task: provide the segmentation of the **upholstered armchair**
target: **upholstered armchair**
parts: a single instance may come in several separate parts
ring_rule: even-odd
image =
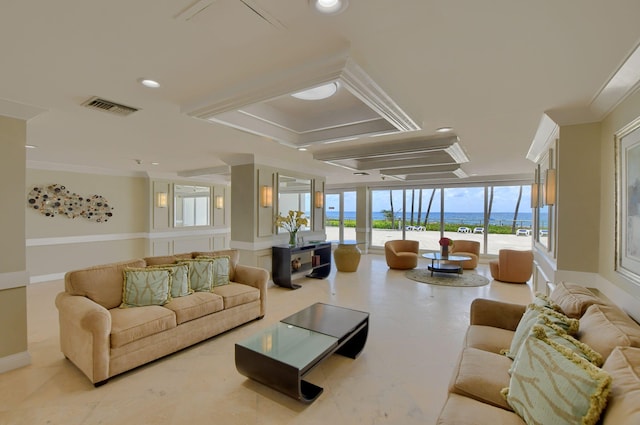
[[[411,240],[392,240],[385,243],[385,256],[388,266],[393,269],[412,269],[416,267],[418,262],[419,242]]]
[[[476,241],[466,240],[453,240],[453,246],[449,248],[449,253],[453,255],[458,255],[467,256],[472,259],[461,262],[460,261],[460,265],[465,269],[474,269],[477,267],[480,253],[480,242]]]
[[[532,275],[533,267],[533,254],[531,250],[524,251],[507,249],[501,249],[499,252],[498,260],[494,260],[489,263],[492,277],[496,280],[512,283],[526,283]]]

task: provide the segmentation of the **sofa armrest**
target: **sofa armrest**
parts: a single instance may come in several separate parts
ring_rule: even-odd
[[[515,331],[516,328],[526,309],[526,305],[515,304],[479,298],[472,301],[470,312],[470,325],[481,325],[495,327],[503,329]]]
[[[55,302],[59,314],[60,334],[60,344],[63,354],[77,366],[94,384],[104,381],[109,378],[111,316],[108,310],[84,296],[77,296],[71,295],[66,292],[62,292],[57,295]]]
[[[236,264],[234,280],[237,283],[248,285],[259,289],[260,293],[261,305],[260,312],[261,316],[264,316],[266,312],[267,290],[267,286],[269,279],[269,272],[262,268],[238,264]]]

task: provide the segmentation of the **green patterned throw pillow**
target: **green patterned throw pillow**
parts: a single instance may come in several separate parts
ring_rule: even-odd
[[[210,292],[213,285],[213,259],[198,258],[198,259],[181,260],[178,264],[187,264],[189,267],[189,280],[191,289],[196,292]]]
[[[190,286],[189,277],[189,264],[165,264],[167,265],[150,266],[146,269],[164,269],[169,270],[172,274],[171,295],[172,299],[189,295],[194,292],[192,291]]]
[[[548,319],[549,322],[559,326],[569,334],[573,334],[577,333],[579,326],[579,321],[575,319],[571,319],[562,314],[550,309],[533,304],[529,304],[515,331],[510,348],[502,351],[505,355],[513,360],[516,356],[520,347],[529,334],[533,326],[541,320]]]
[[[171,270],[159,268],[157,269],[124,269],[123,299],[121,308],[146,306],[155,305],[163,305],[170,301],[171,279]]]
[[[220,257],[214,257],[213,270],[214,277],[213,278],[213,287],[226,285],[229,284],[229,264],[230,258],[227,256],[222,256]]]
[[[607,401],[611,386],[611,378],[609,374],[591,363],[571,350],[549,339],[542,333],[532,332],[523,343],[511,376],[509,387],[501,391],[508,403],[519,416],[528,424],[576,425],[574,424],[593,425],[597,423]]]

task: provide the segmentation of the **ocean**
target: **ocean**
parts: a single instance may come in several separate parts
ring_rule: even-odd
[[[444,218],[446,223],[458,223],[462,225],[475,226],[483,227],[484,213],[452,212],[444,212]],[[511,225],[515,214],[512,212],[492,212],[490,219],[490,224],[501,225]],[[532,227],[532,212],[519,212],[516,221],[518,227]],[[326,218],[331,219],[339,219],[339,212],[330,210],[326,212]],[[344,211],[344,219],[356,219],[356,211]],[[372,212],[372,220],[384,220],[385,216],[380,212]],[[429,217],[429,222],[439,221],[440,212],[432,212]],[[418,215],[415,211],[413,219],[415,224],[418,220]],[[407,212],[406,221],[411,222],[411,214]],[[424,221],[426,215],[423,211],[420,221]],[[403,213],[396,213],[396,219],[400,219]],[[545,227],[545,221],[541,219],[541,227]]]

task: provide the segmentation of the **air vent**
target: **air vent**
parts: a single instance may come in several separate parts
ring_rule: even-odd
[[[83,103],[82,106],[92,109],[100,110],[122,116],[127,116],[139,110],[140,109],[120,104],[104,99],[97,97],[92,97]]]

